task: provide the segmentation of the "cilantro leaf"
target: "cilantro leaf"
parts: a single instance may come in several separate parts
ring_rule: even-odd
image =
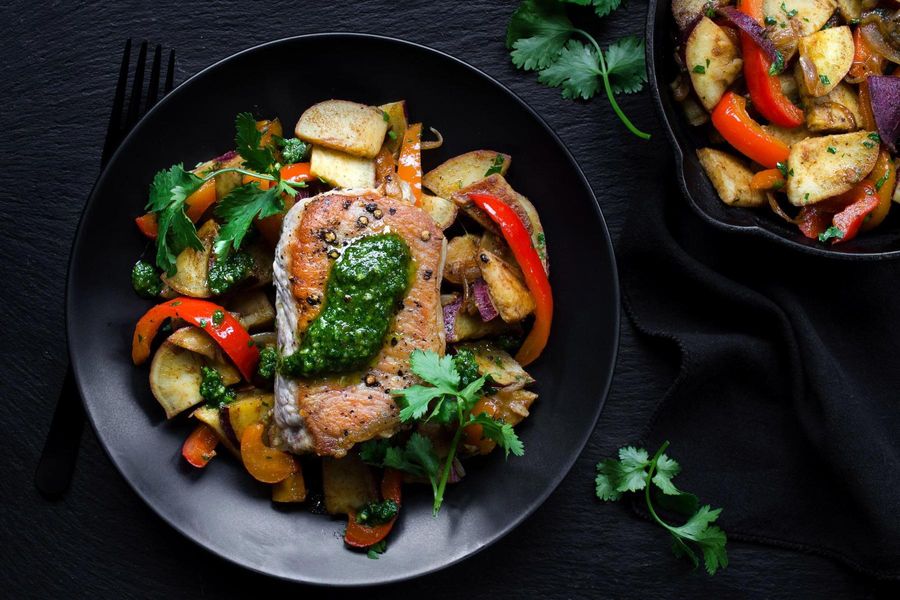
[[[680,466],[677,462],[662,454],[657,461],[656,472],[652,481],[664,494],[671,495],[678,495],[680,492],[670,480],[680,472]]]
[[[525,0],[512,15],[507,31],[507,47],[512,49],[511,55],[514,66],[528,70],[540,69],[549,66],[560,52],[575,29],[565,12],[564,6],[552,0]]]
[[[726,548],[727,536],[719,527],[712,525],[721,513],[721,509],[713,509],[708,505],[698,506],[697,496],[678,490],[671,481],[680,471],[680,465],[662,452],[669,446],[666,441],[651,459],[646,450],[629,446],[619,449],[619,460],[607,459],[597,464],[596,495],[602,500],[618,500],[624,492],[643,490],[648,509],[653,520],[668,531],[673,539],[672,551],[675,556],[688,558],[696,568],[699,564],[699,558],[691,543],[700,549],[707,572],[712,575],[720,568],[727,568],[728,562]],[[652,499],[655,495],[659,506],[691,515],[683,525],[674,526],[662,520],[654,508]],[[651,480],[663,494],[652,493],[653,488],[647,486]]]
[[[156,174],[150,187],[149,199],[145,209],[156,213],[158,225],[156,262],[157,266],[171,276],[177,272],[176,263],[177,256],[186,248],[202,250],[202,243],[198,237],[193,222],[185,215],[185,200],[203,184],[203,179],[185,170],[180,162],[166,170],[161,170]]]
[[[444,388],[430,387],[415,385],[404,389],[391,392],[397,396],[401,407],[400,416],[401,423],[415,419],[419,419],[427,412],[430,402],[435,399],[443,396],[448,391]],[[437,406],[434,411],[437,412],[438,408]]]
[[[382,540],[370,546],[369,545],[367,552],[367,556],[369,559],[378,560],[380,554],[385,554],[387,547],[386,540]]]
[[[628,36],[620,39],[609,46],[605,53],[606,66],[610,84],[614,93],[634,93],[640,91],[647,80],[645,58],[644,41],[636,36]]]
[[[818,240],[823,243],[828,241],[832,239],[842,239],[844,236],[844,231],[836,226],[831,226],[828,228],[818,236]]]
[[[256,182],[236,188],[218,204],[215,210],[215,214],[224,220],[225,224],[220,229],[214,247],[215,253],[220,256],[225,256],[231,250],[237,250],[240,246],[244,237],[252,225],[255,218],[261,219],[284,211],[284,202],[282,198],[283,185],[281,183],[266,190],[261,190]]]
[[[607,459],[597,464],[597,475],[595,479],[595,487],[597,497],[605,501],[615,501],[622,497],[622,493],[619,489],[620,483],[622,478],[622,474],[619,462],[613,459]]]
[[[417,349],[411,353],[410,362],[412,372],[425,381],[437,387],[456,389],[460,382],[460,378],[451,355],[446,355],[442,357],[434,352],[427,352]]]
[[[360,459],[369,464],[379,466],[383,465],[387,451],[390,446],[389,440],[385,439],[373,439],[360,444]]]
[[[264,174],[270,174],[274,169],[276,162],[274,151],[271,147],[260,147],[262,139],[262,133],[256,129],[256,121],[250,113],[242,112],[237,115],[235,122],[236,133],[235,138],[235,146],[237,151],[244,160],[245,168]]]
[[[576,40],[570,40],[554,63],[539,72],[538,81],[543,84],[552,87],[562,87],[562,97],[569,99],[589,99],[595,95],[601,86],[599,76],[602,75],[595,50]]]
[[[511,425],[494,419],[484,413],[471,417],[469,422],[472,424],[477,424],[482,426],[482,436],[489,439],[497,443],[504,451],[507,459],[510,453],[516,456],[520,456],[524,455],[524,446]]]
[[[596,14],[600,17],[606,16],[618,8],[621,4],[621,0],[564,0],[562,1],[582,6],[589,6],[593,5]]]

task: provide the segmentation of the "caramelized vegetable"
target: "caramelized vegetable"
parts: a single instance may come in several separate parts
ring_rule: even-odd
[[[264,483],[277,483],[284,480],[296,470],[297,466],[293,457],[285,452],[266,446],[263,440],[263,435],[265,427],[263,423],[255,423],[245,429],[240,439],[241,457],[244,465],[248,472],[257,480]]]

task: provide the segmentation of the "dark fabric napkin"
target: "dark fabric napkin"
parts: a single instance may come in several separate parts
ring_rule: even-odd
[[[701,502],[724,508],[719,523],[731,537],[824,554],[868,575],[900,579],[900,262],[853,262],[810,257],[750,236],[723,233],[700,221],[687,205],[673,179],[663,195],[657,185],[632,201],[618,252],[626,309],[638,331],[659,341],[655,346],[680,360],[679,374],[653,415],[644,439],[651,454],[665,439],[672,442],[667,454],[679,461],[683,469],[675,484],[700,496]]]

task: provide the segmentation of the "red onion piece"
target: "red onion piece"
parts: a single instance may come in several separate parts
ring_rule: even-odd
[[[490,295],[488,286],[483,278],[478,278],[472,285],[472,290],[475,304],[483,321],[487,322],[497,317],[499,313],[494,305]]]
[[[766,35],[765,30],[754,18],[743,12],[733,7],[727,6],[718,9],[718,13],[727,20],[749,36],[756,44],[769,58],[774,64],[779,61],[780,56],[774,44]]]
[[[463,479],[466,474],[465,470],[460,460],[455,456],[451,465],[451,469],[448,478],[448,483],[456,483]]]
[[[238,154],[234,149],[225,153],[224,154],[213,159],[216,162],[226,162],[235,158]]]
[[[900,78],[885,76],[871,76],[867,79],[869,88],[872,110],[881,141],[890,148],[892,152],[897,153],[897,142],[900,137]]]
[[[886,59],[894,63],[900,64],[900,52],[888,43],[885,39],[882,31],[876,21],[870,21],[860,26],[860,33],[870,47]]]
[[[457,317],[462,306],[462,298],[457,298],[457,299],[443,307],[443,319],[446,337],[446,342],[454,342],[458,341],[456,334],[455,327]]]

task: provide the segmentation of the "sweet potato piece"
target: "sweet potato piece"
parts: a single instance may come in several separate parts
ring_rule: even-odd
[[[183,411],[200,403],[204,400],[200,395],[199,388],[202,381],[201,369],[203,362],[202,356],[187,350],[165,341],[155,353],[151,363],[149,379],[152,393],[165,411],[168,420]]]
[[[240,397],[222,408],[222,412],[237,440],[241,439],[246,428],[256,423],[263,422],[274,403],[272,394],[255,393]]]
[[[352,155],[320,146],[314,146],[311,153],[310,173],[314,176],[319,177],[335,187],[344,188],[372,188],[375,183],[375,164],[373,160]]]

